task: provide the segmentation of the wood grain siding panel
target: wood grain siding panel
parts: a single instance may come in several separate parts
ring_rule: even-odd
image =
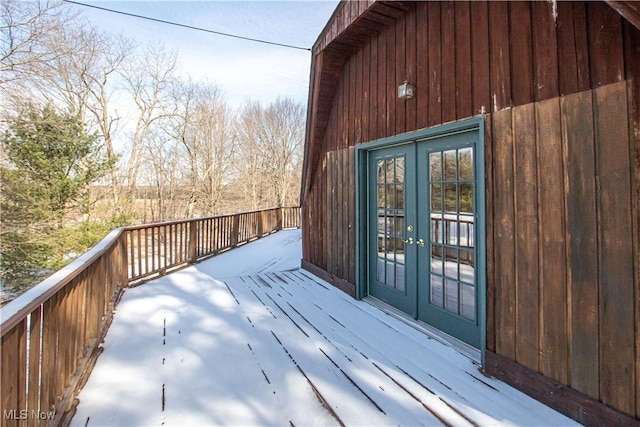
[[[518,31],[511,31],[510,50],[510,58],[518,58],[515,60],[511,61],[511,80],[514,105],[523,105],[531,102],[533,98],[533,60],[531,10],[531,4],[528,2],[509,2],[509,9],[511,28],[517,28]]]
[[[567,319],[566,256],[564,241],[565,229],[564,200],[564,175],[559,98],[536,103],[536,135],[538,152],[539,208],[540,257],[541,321],[540,365],[542,373],[563,384],[568,384],[568,342]]]
[[[539,338],[539,306],[538,212],[537,190],[538,186],[537,159],[535,133],[531,131],[535,128],[535,109],[532,103],[512,109],[515,159],[514,163],[515,209],[515,265],[516,309],[516,361],[537,371],[539,366],[538,342]]]
[[[598,229],[599,247],[598,253],[600,298],[600,395],[603,402],[628,414],[635,415],[635,398],[630,398],[636,391],[634,371],[635,365],[635,332],[631,326],[635,320],[634,305],[634,281],[632,236],[629,136],[627,94],[626,82],[604,86],[594,91],[596,142],[596,164],[598,180]]]
[[[561,101],[563,141],[567,168],[565,185],[567,222],[567,231],[568,287],[570,295],[569,315],[571,336],[570,345],[570,360],[572,387],[581,392],[594,397],[598,397],[598,376],[592,373],[599,371],[598,353],[598,287],[596,278],[598,277],[595,161],[595,146],[592,95],[591,91],[587,91],[564,97]]]
[[[633,242],[635,263],[635,273],[636,325],[640,325],[640,30],[626,21],[624,25],[625,39],[624,38],[626,74],[629,80],[628,96],[630,103],[630,109],[633,119],[630,124],[630,131],[632,178],[633,185],[632,192],[632,198],[633,202],[632,209],[634,213],[633,222],[634,226],[633,231],[635,238]],[[636,326],[636,414],[640,414],[640,327]]]
[[[416,110],[416,128],[424,128],[428,126],[430,92],[429,91],[430,78],[429,69],[429,52],[430,48],[429,41],[429,33],[427,24],[428,22],[428,2],[418,2],[416,6],[416,21],[417,25],[416,30],[416,95],[415,100]]]
[[[455,103],[456,107],[456,119],[464,118],[473,116],[472,97],[472,79],[471,56],[471,28],[470,5],[466,2],[455,2],[455,72],[456,78],[455,83],[456,99]]]
[[[395,115],[395,134],[406,133],[406,113],[408,100],[399,99],[397,96],[397,86],[409,77],[406,68],[406,18],[401,18],[396,22],[395,31],[395,62],[395,79],[390,82],[394,93],[390,95],[390,105],[394,105]],[[414,82],[409,83],[414,84]]]
[[[513,268],[515,264],[514,228],[513,141],[511,110],[503,110],[493,114],[493,127],[494,180],[493,184],[494,218],[495,282],[496,352],[515,361],[515,334],[516,330],[515,305],[515,277]]]
[[[586,7],[585,2],[570,2],[573,4],[574,20],[574,31],[576,51],[577,83],[577,91],[583,91],[591,89],[591,80],[589,50],[589,44]]]
[[[362,80],[361,87],[361,94],[362,100],[360,110],[360,114],[362,118],[361,134],[359,142],[365,142],[370,140],[370,121],[369,123],[370,117],[370,71],[371,57],[371,45],[369,44],[363,48],[363,51],[360,71]]]
[[[386,39],[389,31],[385,31],[378,39],[378,74],[377,87],[378,95],[377,104],[378,122],[376,139],[384,137],[387,133],[387,115],[386,100],[387,98],[386,83],[388,81],[386,63],[387,59],[387,43]]]
[[[602,2],[589,2],[587,6],[587,26],[589,38],[589,49],[591,84],[592,88],[624,80],[623,50],[621,27],[621,17],[610,7]]]
[[[352,94],[354,98],[354,120],[353,125],[355,126],[353,139],[348,146],[352,146],[359,143],[363,142],[362,136],[363,132],[364,122],[363,113],[362,115],[364,100],[364,90],[363,86],[364,82],[363,61],[364,53],[365,49],[362,49],[357,52],[355,59],[354,81],[353,81],[351,86],[355,88]]]
[[[534,79],[534,101],[539,101],[553,98],[559,96],[558,61],[558,49],[556,29],[557,22],[550,2],[531,2],[532,19],[535,24],[533,28]]]
[[[558,2],[556,5],[558,11],[557,22],[558,57],[559,77],[559,85],[560,95],[570,94],[578,91],[577,53],[576,50],[576,40],[574,20],[574,2]]]
[[[326,240],[328,244],[327,253],[328,263],[326,271],[352,285],[355,281],[355,203],[355,148],[349,147],[343,149],[332,151],[326,154],[327,174],[327,183],[330,189],[327,193],[326,200],[327,206],[332,206],[332,211],[327,217],[327,225]]]
[[[416,13],[415,8],[412,12],[406,16],[406,42],[405,46],[406,54],[406,65],[405,63],[406,77],[411,84],[416,85],[417,75],[416,65],[417,55]],[[406,110],[405,125],[405,129],[409,131],[417,129],[416,126],[417,119],[416,98],[415,97],[406,102],[407,106]]]
[[[428,94],[429,98],[428,107],[428,125],[431,126],[443,123],[442,118],[442,99],[441,84],[442,72],[441,68],[442,64],[441,45],[441,29],[440,6],[439,2],[428,2],[428,21],[427,26],[429,43],[428,58],[429,90]]]
[[[496,312],[495,308],[496,292],[496,268],[495,264],[496,258],[495,239],[494,235],[495,225],[495,201],[494,170],[493,165],[494,157],[492,125],[491,116],[487,114],[484,116],[485,124],[485,133],[484,137],[485,149],[485,184],[486,246],[487,250],[486,257],[487,276],[486,297],[487,304],[486,311],[486,346],[489,351],[496,352]]]
[[[378,135],[378,101],[379,103],[378,94],[378,41],[379,37],[376,36],[372,39],[370,47],[370,54],[369,81],[370,92],[369,115],[369,129],[367,141],[377,139]]]
[[[395,134],[397,107],[398,100],[396,95],[397,87],[396,67],[394,58],[396,58],[396,31],[395,26],[385,31],[386,50],[388,55],[385,59],[386,71],[386,79],[381,86],[385,88],[385,103],[386,117],[384,137],[391,136]],[[396,21],[396,26],[400,24]]]
[[[508,10],[509,4],[506,2],[489,2],[489,38],[490,47],[489,51],[490,69],[490,75],[491,111],[495,112],[511,106],[511,76],[510,71],[509,32],[509,21]]]
[[[456,74],[456,51],[457,49],[455,37],[455,18],[454,14],[455,10],[453,1],[444,1],[440,3],[441,15],[441,67],[440,74],[441,96],[441,106],[442,110],[441,123],[447,123],[456,120],[456,89],[458,78]]]
[[[472,102],[473,114],[484,114],[490,111],[491,102],[490,89],[490,79],[489,54],[490,50],[489,45],[489,30],[488,7],[487,2],[470,2],[471,26],[471,41],[473,48],[471,52],[472,90]]]

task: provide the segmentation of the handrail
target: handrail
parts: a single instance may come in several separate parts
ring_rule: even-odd
[[[100,344],[109,327],[115,308],[124,289],[131,285],[197,262],[247,242],[285,228],[300,227],[300,207],[280,207],[240,213],[132,226],[115,229],[91,250],[0,309],[0,394],[1,400],[0,426],[25,425],[63,425],[74,409],[74,398],[91,369],[92,363],[100,352]]]

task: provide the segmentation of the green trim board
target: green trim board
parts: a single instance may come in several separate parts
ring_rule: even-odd
[[[385,166],[384,157],[391,159],[398,152],[407,159],[426,156],[429,152],[451,153],[450,146],[457,143],[462,149],[461,153],[472,150],[474,163],[473,182],[477,191],[473,192],[473,214],[465,213],[455,219],[472,219],[468,223],[473,223],[473,248],[458,247],[442,241],[437,245],[424,238],[424,231],[431,227],[424,215],[420,220],[407,210],[406,226],[413,222],[422,229],[422,237],[429,247],[429,253],[443,253],[454,254],[459,263],[463,259],[472,260],[476,280],[472,284],[458,273],[452,289],[456,289],[456,297],[459,301],[462,294],[469,295],[468,289],[477,292],[475,304],[453,310],[463,325],[466,321],[476,324],[478,330],[470,335],[458,334],[460,339],[481,350],[486,347],[486,263],[484,167],[484,118],[477,117],[462,121],[362,144],[356,146],[356,187],[358,196],[356,200],[356,257],[357,261],[356,282],[356,298],[381,295],[383,300],[396,306],[409,315],[433,325],[455,337],[457,330],[446,330],[451,322],[445,306],[441,306],[430,315],[421,314],[417,307],[418,303],[423,305],[431,300],[415,296],[415,305],[407,307],[408,302],[400,303],[394,297],[390,298],[381,293],[379,283],[372,286],[372,282],[379,282],[380,272],[381,265],[395,265],[388,262],[389,258],[395,262],[398,251],[398,239],[407,240],[412,237],[415,242],[401,250],[408,264],[422,251],[421,265],[429,264],[424,255],[424,247],[419,249],[415,243],[419,237],[382,232],[378,225],[368,226],[384,222],[387,229],[390,223],[396,224],[397,217],[390,221],[388,217],[396,214],[379,207],[374,215],[371,205],[373,196],[368,193],[373,185],[381,186],[374,175],[372,162]],[[407,177],[405,205],[415,204],[418,211],[424,211],[426,200],[430,199],[429,190],[436,184],[423,182],[426,176],[424,165],[414,171],[408,164],[406,174],[415,174],[412,178]],[[378,255],[386,257],[387,262],[374,261],[373,250],[368,250],[368,244],[374,239],[379,243],[383,238],[392,239],[393,254],[377,249]],[[469,179],[456,183],[441,181],[438,185],[461,188],[469,185]],[[406,279],[424,287],[417,279],[424,271],[411,273],[408,268]],[[416,295],[413,285],[407,282],[402,299],[407,295]],[[461,139],[455,135],[474,135],[470,140],[460,146]],[[386,294],[397,295],[400,291],[392,285]],[[378,188],[375,195],[386,193]],[[379,209],[383,218],[377,218]],[[443,273],[441,280],[446,280]],[[460,206],[460,200],[455,202]]]

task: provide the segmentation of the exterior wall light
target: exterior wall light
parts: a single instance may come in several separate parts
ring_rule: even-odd
[[[405,79],[403,83],[402,84],[398,86],[398,98],[403,99],[409,99],[414,97],[415,89],[416,88]]]

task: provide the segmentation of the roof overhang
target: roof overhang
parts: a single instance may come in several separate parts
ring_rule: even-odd
[[[344,65],[348,58],[356,52],[358,48],[369,41],[372,37],[393,24],[396,20],[404,15],[408,9],[415,6],[410,2],[388,1],[342,1],[339,5],[316,41],[312,50],[310,83],[305,140],[304,161],[302,175],[301,204],[308,193],[322,153],[322,144]]]

